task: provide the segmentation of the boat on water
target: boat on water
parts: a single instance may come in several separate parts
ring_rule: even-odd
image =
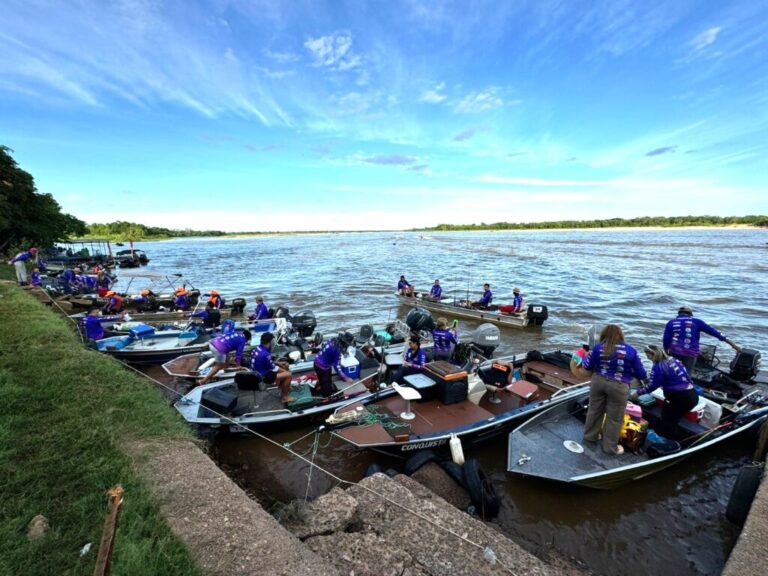
[[[143,265],[147,265],[150,260],[144,251],[139,249],[128,249],[126,250],[121,250],[116,252],[114,256],[115,261],[118,267],[123,268],[136,268]]]
[[[631,481],[641,479],[671,466],[710,447],[759,426],[768,419],[768,397],[763,390],[754,390],[736,403],[720,405],[708,399],[702,398],[704,417],[696,423],[685,417],[679,421],[677,436],[661,456],[650,447],[635,454],[626,450],[623,455],[604,454],[600,443],[583,442],[583,428],[588,404],[589,390],[583,389],[563,403],[551,407],[519,426],[509,435],[507,472],[535,478],[561,482],[599,489],[611,489]],[[652,429],[661,417],[661,406],[655,403],[642,408],[642,417]],[[655,395],[657,400],[664,397],[661,393]]]
[[[509,314],[501,312],[495,304],[486,309],[473,309],[467,301],[448,297],[437,300],[430,298],[428,293],[416,292],[413,296],[403,295],[396,291],[395,295],[401,305],[424,308],[436,314],[449,318],[460,318],[484,322],[489,322],[501,327],[524,328],[530,326],[541,326],[548,317],[548,309],[545,305],[529,304],[525,310],[519,313]]]
[[[338,408],[328,422],[332,435],[354,446],[403,457],[419,450],[446,447],[453,434],[457,436],[467,448],[506,433],[518,422],[552,405],[566,402],[580,393],[584,380],[572,375],[568,367],[572,354],[559,351],[545,353],[531,352],[485,361],[476,366],[472,357],[462,368],[439,360],[427,365],[421,374],[405,377],[404,381]]]
[[[113,267],[115,264],[110,241],[106,239],[74,239],[60,242],[49,248],[43,250],[41,256],[46,262],[46,268],[49,273],[57,273],[69,268],[80,267],[85,270],[97,265],[103,268]]]
[[[95,345],[98,350],[120,360],[135,364],[157,364],[165,362],[177,356],[201,351],[207,348],[211,335],[195,331],[184,331],[174,330],[156,331],[151,327],[147,325],[144,329],[134,329],[128,335],[110,337],[95,341]]]
[[[311,364],[300,370],[292,368],[293,376],[291,394],[295,401],[285,404],[281,400],[281,391],[275,386],[265,387],[259,375],[252,372],[237,374],[234,378],[195,387],[173,405],[188,423],[199,426],[236,432],[244,432],[248,428],[255,429],[269,427],[284,429],[305,424],[323,416],[356,398],[364,398],[371,394],[370,389],[376,389],[381,369],[379,362],[374,358],[364,355],[360,349],[353,352],[357,365],[354,383],[349,384],[334,374],[333,382],[336,391],[332,396],[322,397],[313,392],[317,377]]]

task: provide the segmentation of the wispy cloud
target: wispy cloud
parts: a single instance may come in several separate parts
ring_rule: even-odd
[[[462,114],[474,114],[484,112],[501,106],[505,103],[497,94],[497,89],[492,87],[479,92],[474,92],[468,95],[454,107],[454,112]]]
[[[698,34],[691,40],[690,45],[694,50],[699,51],[714,43],[716,40],[721,29],[720,27],[712,27]]]
[[[678,146],[665,146],[667,147],[662,147],[654,149],[646,153],[645,156],[648,157],[658,156],[666,154],[673,153],[677,150]]]
[[[264,54],[269,58],[280,64],[286,64],[298,62],[301,58],[300,54],[296,54],[291,52],[274,52],[269,49],[265,49]]]
[[[346,71],[360,66],[362,62],[362,58],[352,50],[352,45],[353,41],[351,33],[347,32],[337,32],[333,34],[316,38],[310,38],[304,42],[304,46],[309,52],[313,60],[313,65],[319,67],[326,67],[333,70],[340,71]]]
[[[445,83],[441,82],[433,88],[425,91],[420,96],[419,100],[423,102],[434,103],[440,103],[447,99],[447,96],[440,92],[445,88]]]
[[[489,129],[483,125],[479,127],[473,127],[466,129],[455,135],[451,140],[455,142],[460,142],[468,140],[475,136],[476,134],[487,131]]]
[[[519,177],[507,177],[492,175],[486,175],[472,179],[478,182],[493,184],[501,184],[519,186],[544,187],[588,187],[603,186],[609,182],[602,180],[565,180]]]
[[[368,163],[373,164],[395,166],[407,166],[416,164],[420,159],[416,156],[412,156],[394,154],[390,155],[378,155],[362,158],[362,161]]]

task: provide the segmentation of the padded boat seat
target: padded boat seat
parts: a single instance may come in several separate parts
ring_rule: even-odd
[[[699,435],[709,430],[708,428],[697,423],[691,422],[684,417],[679,420],[677,428],[678,436],[672,440],[682,440]],[[649,421],[649,428],[655,428],[661,420],[662,407],[657,405],[642,407],[643,418]]]
[[[421,395],[419,391],[414,388],[399,385],[398,383],[393,383],[392,385],[395,390],[406,402],[406,404],[404,412],[400,413],[400,418],[404,420],[411,420],[415,418],[415,414],[410,411],[410,402],[413,400],[417,400],[421,399]]]
[[[512,383],[506,388],[509,392],[522,400],[524,405],[539,398],[539,389],[537,385],[525,380],[517,380]]]
[[[567,387],[567,386],[583,382],[586,380],[578,378],[571,373],[569,369],[558,367],[543,361],[529,361],[524,364],[522,368],[522,372],[524,376],[533,376],[545,383],[560,388]]]

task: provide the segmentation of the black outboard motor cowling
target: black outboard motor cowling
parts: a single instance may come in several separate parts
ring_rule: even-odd
[[[548,311],[547,306],[543,305],[532,304],[528,305],[526,314],[530,325],[537,326],[541,326],[548,317]]]
[[[284,306],[278,306],[274,312],[273,316],[271,317],[276,318],[285,318],[289,320],[291,319],[288,308]]]
[[[305,338],[311,336],[316,328],[317,322],[315,316],[312,311],[302,311],[293,316],[292,321],[293,329],[301,336]]]
[[[429,331],[433,330],[436,326],[435,322],[430,312],[424,308],[414,307],[407,315],[405,321],[409,328],[414,332]]]
[[[231,313],[234,315],[243,315],[246,305],[246,300],[243,298],[234,298],[232,301],[232,309]]]
[[[487,358],[491,358],[495,350],[500,345],[500,332],[498,327],[489,323],[483,323],[472,333],[472,344],[481,350],[482,355]]]
[[[753,349],[743,348],[730,363],[730,376],[739,381],[745,382],[751,380],[756,376],[760,369],[761,363],[761,353]]]

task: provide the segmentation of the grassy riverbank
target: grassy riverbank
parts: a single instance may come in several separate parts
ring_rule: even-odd
[[[200,574],[187,549],[174,537],[145,485],[135,475],[131,460],[120,450],[123,442],[144,437],[165,439],[189,437],[188,430],[168,406],[167,400],[144,379],[128,371],[112,359],[84,348],[66,319],[55,314],[11,284],[1,284],[0,289],[0,575],[92,574],[106,510],[106,490],[119,483],[126,489],[116,538],[112,569],[112,575],[177,575]],[[25,535],[28,522],[39,513],[50,521],[50,530],[44,539],[30,543]],[[14,279],[13,268],[2,265],[0,277]],[[90,553],[80,556],[81,548],[92,542]]]

